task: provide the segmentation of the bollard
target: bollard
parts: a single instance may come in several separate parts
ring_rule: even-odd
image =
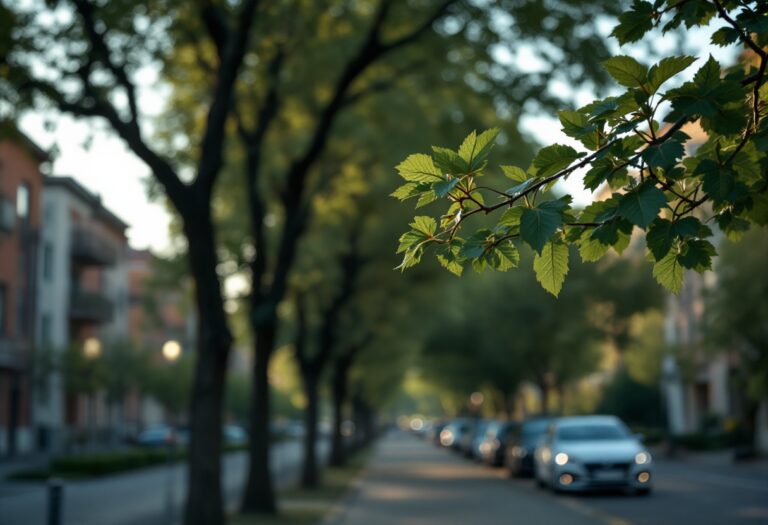
[[[53,478],[48,481],[48,525],[61,525],[62,521],[62,516],[63,484],[61,480],[56,478]]]

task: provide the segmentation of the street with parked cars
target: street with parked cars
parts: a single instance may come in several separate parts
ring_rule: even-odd
[[[472,467],[482,471],[469,473],[446,464],[445,470],[458,478],[484,476],[506,485],[509,501],[524,498],[528,507],[537,503],[540,514],[531,506],[531,519],[519,518],[518,523],[543,523],[535,516],[550,516],[550,505],[564,506],[597,523],[628,524],[681,524],[768,523],[768,463],[763,460],[737,464],[727,451],[706,454],[680,453],[675,457],[667,457],[662,448],[646,447],[643,435],[634,433],[618,418],[611,416],[575,416],[567,417],[533,416],[521,421],[488,420],[465,417],[441,421],[411,420],[409,431],[439,449],[456,452],[455,457],[468,457],[485,466]],[[424,463],[420,466],[427,471],[438,467],[439,455],[432,458],[434,465]],[[488,522],[480,519],[476,523],[497,523],[490,515]],[[436,479],[434,490],[443,490]],[[503,489],[493,484],[493,492]]]

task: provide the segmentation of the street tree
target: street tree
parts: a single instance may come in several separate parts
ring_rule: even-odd
[[[708,345],[716,351],[730,354],[737,363],[736,381],[744,395],[746,424],[753,437],[756,429],[756,416],[761,405],[768,403],[768,324],[768,306],[766,299],[768,292],[768,281],[763,270],[768,253],[768,234],[764,229],[748,232],[739,243],[724,243],[721,249],[721,256],[716,265],[716,283],[706,299],[704,334]]]
[[[656,281],[672,292],[680,291],[685,270],[710,271],[714,254],[712,221],[729,236],[737,237],[750,228],[768,224],[768,180],[765,176],[768,142],[765,96],[768,32],[764,30],[764,5],[761,1],[679,0],[635,1],[611,33],[621,45],[637,41],[656,28],[662,31],[705,26],[714,18],[725,25],[712,34],[712,44],[741,51],[739,64],[726,69],[712,57],[698,62],[694,77],[678,87],[662,90],[662,86],[698,61],[690,56],[668,56],[649,67],[631,56],[619,55],[604,61],[604,68],[624,90],[621,94],[601,99],[575,110],[562,110],[558,114],[564,133],[582,143],[580,149],[558,143],[542,148],[527,169],[517,166],[501,166],[512,187],[484,185],[482,176],[489,171],[488,160],[498,130],[470,133],[457,150],[434,147],[432,154],[413,154],[397,167],[405,182],[393,195],[399,199],[419,198],[419,203],[440,200],[448,205],[439,217],[418,216],[401,239],[398,251],[404,253],[401,269],[417,264],[426,250],[434,247],[440,263],[452,272],[460,275],[465,265],[503,270],[518,266],[518,248],[523,242],[536,252],[533,267],[542,286],[553,295],[559,295],[569,269],[570,246],[577,246],[583,261],[597,261],[611,249],[622,252],[635,229],[644,234]],[[577,212],[569,195],[547,199],[547,189],[581,169],[586,169],[584,188],[610,187],[611,196]],[[684,153],[692,138],[681,129],[694,121],[706,132],[707,141],[686,158]],[[464,232],[475,216],[493,214],[494,224]]]
[[[231,253],[248,267],[251,283],[249,301],[255,353],[251,431],[252,445],[248,482],[242,506],[243,511],[274,512],[275,506],[269,467],[269,391],[266,373],[278,331],[278,306],[286,296],[288,278],[296,256],[297,242],[311,221],[310,195],[333,175],[319,166],[347,114],[359,103],[388,89],[401,93],[398,105],[377,110],[391,120],[414,111],[425,99],[425,90],[473,89],[500,103],[486,110],[505,112],[520,108],[551,81],[580,78],[585,72],[600,85],[606,77],[595,65],[607,50],[590,21],[599,2],[585,1],[567,14],[556,13],[542,21],[540,5],[494,2],[482,6],[448,0],[408,4],[385,0],[333,5],[312,2],[278,2],[263,11],[258,40],[253,43],[254,60],[249,60],[233,113],[242,159],[240,194],[247,201],[248,253],[236,249]],[[496,61],[497,53],[540,37],[544,30],[554,34],[553,43],[569,66],[559,66],[555,75],[523,75],[516,60]],[[207,85],[205,53],[176,54],[185,63],[180,73],[195,69],[203,74],[181,76],[168,69],[179,102],[196,100],[195,91]],[[453,104],[443,107],[439,117],[449,125],[465,117],[462,98],[455,91]],[[553,66],[555,56],[544,54],[541,62]],[[468,62],[478,66],[467,76]],[[232,239],[243,241],[244,236],[232,233]],[[194,113],[186,118],[194,126]],[[193,39],[189,49],[198,49]]]
[[[198,325],[195,378],[191,402],[190,474],[184,517],[187,524],[219,524],[224,522],[220,463],[221,431],[222,411],[225,372],[232,339],[228,326],[217,268],[218,260],[211,206],[214,187],[222,166],[225,128],[234,99],[234,90],[255,21],[259,0],[236,2],[202,2],[192,5],[170,0],[148,4],[124,1],[65,0],[61,2],[0,3],[0,66],[3,72],[0,89],[7,98],[0,111],[11,112],[24,107],[45,107],[77,118],[104,122],[147,167],[180,218],[187,250],[189,270],[194,280]],[[175,51],[175,44],[187,34],[218,51],[212,74],[214,87],[199,98],[201,123],[199,132],[181,148],[163,152],[148,139],[136,76],[145,68],[162,68]],[[182,174],[174,154],[186,149],[192,169]]]

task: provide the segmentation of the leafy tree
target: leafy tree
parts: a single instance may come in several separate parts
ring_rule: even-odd
[[[579,109],[558,112],[563,132],[581,143],[583,150],[555,143],[540,150],[527,170],[517,166],[501,166],[501,171],[512,181],[510,189],[492,188],[481,183],[498,130],[469,134],[457,151],[434,147],[432,154],[413,154],[397,167],[406,183],[392,194],[401,200],[417,197],[420,203],[440,199],[451,203],[438,220],[430,216],[418,216],[401,239],[398,251],[404,253],[402,269],[417,265],[426,249],[434,246],[440,263],[456,275],[469,263],[477,270],[489,267],[503,271],[517,266],[519,245],[524,242],[536,252],[533,264],[539,282],[550,294],[559,295],[569,268],[569,246],[578,246],[582,261],[597,261],[611,249],[624,251],[635,228],[644,232],[656,281],[675,293],[681,289],[685,268],[701,272],[711,269],[715,249],[709,239],[714,233],[706,223],[712,220],[729,236],[737,237],[752,226],[768,224],[768,180],[765,176],[768,129],[764,104],[768,33],[763,30],[764,10],[761,1],[677,0],[635,1],[612,32],[621,45],[636,41],[655,28],[667,31],[681,27],[704,26],[715,16],[727,24],[712,35],[712,44],[743,49],[743,62],[725,71],[713,57],[699,64],[693,79],[676,88],[661,91],[662,85],[697,62],[692,56],[670,56],[649,67],[629,56],[616,56],[604,61],[605,70],[625,89],[622,94],[598,100]],[[546,200],[546,190],[581,168],[588,168],[583,185],[590,190],[606,185],[614,192],[609,199],[596,202],[579,212],[572,209],[570,195]],[[707,141],[688,157],[683,159],[690,137],[681,128],[696,121],[707,134]],[[464,225],[474,216],[496,213],[496,223],[461,236]]]
[[[224,380],[231,341],[217,269],[218,261],[211,209],[212,192],[222,166],[225,128],[234,99],[234,91],[251,35],[259,1],[182,3],[171,0],[146,4],[127,1],[93,2],[89,0],[0,4],[0,67],[3,71],[0,90],[11,101],[0,108],[4,112],[33,105],[46,107],[83,119],[103,120],[147,166],[181,219],[188,255],[189,268],[195,282],[195,299],[198,316],[197,358],[192,400],[189,487],[185,511],[185,523],[218,524],[224,522],[220,468],[221,432],[213,430],[221,427]],[[175,45],[188,35],[217,51],[217,60],[211,70],[215,88],[198,98],[201,133],[183,147],[164,153],[146,139],[135,73],[146,66],[163,67],[175,52]],[[182,174],[180,164],[174,156],[181,148],[192,152],[191,175]]]
[[[717,280],[706,301],[704,334],[709,344],[720,352],[727,352],[737,359],[738,366],[737,383],[746,395],[746,419],[750,430],[754,430],[756,413],[760,404],[768,402],[768,328],[766,324],[768,317],[768,306],[765,299],[768,295],[768,279],[764,274],[765,261],[768,256],[768,235],[765,230],[747,232],[740,243],[723,243],[716,269]]]
[[[492,2],[481,6],[449,0],[409,3],[386,0],[329,4],[314,2],[277,2],[260,12],[259,38],[251,45],[258,60],[248,61],[234,114],[240,146],[234,150],[241,160],[240,183],[231,187],[236,196],[221,207],[249,210],[232,216],[247,220],[247,230],[227,229],[226,237],[236,244],[230,253],[239,264],[232,269],[247,267],[250,274],[249,318],[254,336],[255,353],[252,413],[252,450],[247,487],[242,507],[244,511],[274,511],[274,501],[268,463],[269,392],[266,373],[278,332],[278,305],[286,297],[288,276],[294,265],[298,240],[312,221],[310,199],[335,173],[322,165],[329,155],[355,155],[357,140],[378,131],[371,125],[364,133],[352,118],[354,111],[389,90],[399,95],[390,107],[380,102],[369,118],[392,122],[400,115],[419,115],[426,89],[452,100],[432,117],[453,129],[457,119],[467,119],[468,100],[481,96],[489,101],[484,113],[495,113],[492,101],[499,100],[498,109],[506,115],[523,105],[549,81],[577,77],[586,71],[599,85],[606,77],[594,66],[606,47],[589,21],[599,1],[580,2],[582,9],[543,18],[541,8],[534,3]],[[192,37],[184,44],[189,53],[177,53],[175,66],[165,69],[174,87],[173,117],[193,129],[198,121],[194,111],[176,111],[198,100],[197,93],[213,85],[205,71],[216,53],[202,49]],[[500,63],[494,59],[500,47],[512,48],[522,42],[538,39],[544,26],[558,36],[552,41],[572,67],[558,67],[555,75],[522,75],[515,60]],[[335,140],[344,129],[348,144],[343,148]],[[478,66],[469,76],[464,58]],[[550,65],[557,59],[543,55],[542,63]],[[386,138],[400,146],[396,132]],[[245,208],[228,204],[245,201]]]
[[[645,291],[651,283],[649,278],[634,278],[641,261],[608,257],[597,265],[575,264],[572,270],[571,284],[556,301],[536,284],[534,273],[526,269],[509,276],[491,274],[470,277],[446,299],[455,307],[442,317],[424,348],[420,367],[425,377],[464,403],[470,393],[476,390],[487,390],[498,410],[510,413],[521,382],[531,382],[537,385],[542,395],[541,411],[555,411],[550,395],[552,389],[559,393],[560,407],[566,387],[600,368],[607,342],[615,343],[618,326],[632,325],[629,320],[641,313],[661,305],[661,298],[657,293],[646,297]],[[483,309],[467,309],[468,304],[483,304]],[[534,256],[524,249],[523,261]],[[628,276],[622,280],[613,276]],[[624,351],[630,346],[624,341]]]

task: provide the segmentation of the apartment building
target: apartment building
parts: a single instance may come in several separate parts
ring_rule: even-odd
[[[0,457],[28,451],[34,447],[31,398],[32,390],[32,364],[34,356],[34,328],[36,269],[38,262],[38,239],[41,223],[41,197],[43,178],[40,169],[42,164],[48,161],[48,155],[27,137],[8,123],[0,123]]]
[[[112,342],[124,340],[128,337],[128,248],[126,234],[127,225],[104,206],[99,197],[91,193],[70,177],[45,177],[42,210],[43,222],[39,243],[37,330],[40,353],[47,353],[49,361],[58,361],[67,348],[89,353],[90,357],[98,358],[102,348]],[[58,369],[47,374],[35,399],[34,420],[38,437],[38,449],[57,450],[64,446],[72,434],[86,428],[111,426],[110,412],[104,395],[84,396],[69,389]]]

